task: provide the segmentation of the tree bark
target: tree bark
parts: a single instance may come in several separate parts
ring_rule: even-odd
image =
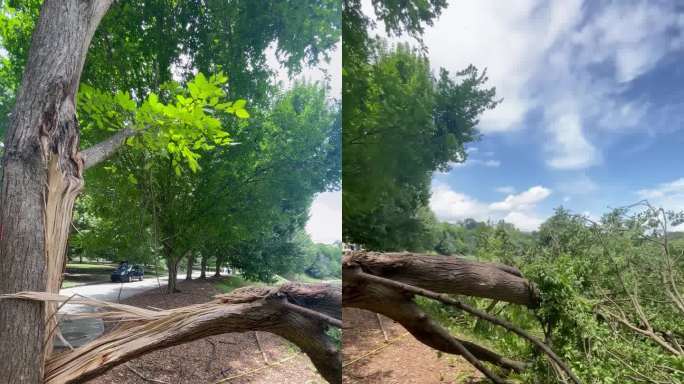
[[[90,40],[101,19],[109,7],[112,0],[45,0],[33,36],[26,67],[6,134],[2,186],[0,199],[0,293],[12,293],[26,290],[55,292],[59,290],[65,259],[65,253],[74,202],[83,185],[84,162],[79,152],[79,130],[75,112],[75,97]],[[4,300],[0,305],[0,372],[3,381],[11,383],[37,383],[42,380],[44,360],[51,349],[51,338],[46,330],[55,326],[52,314],[57,307],[37,302]]]
[[[216,259],[215,268],[215,272],[214,277],[220,277],[221,275],[220,270],[221,264],[221,260],[217,255]]]
[[[408,253],[389,253],[367,252],[362,251],[349,253],[344,256],[343,270],[348,269],[352,266],[360,266],[364,272],[434,291],[442,293],[457,294],[487,298],[533,307],[539,306],[539,294],[535,286],[530,282],[522,277],[521,273],[516,268],[502,264],[479,262],[453,256],[438,256]]]
[[[206,279],[207,261],[207,255],[203,253],[201,256],[201,273],[199,278],[202,279]]]
[[[192,273],[193,269],[194,257],[193,253],[189,252],[187,255],[187,264],[186,277],[186,281],[191,281],[192,279]]]
[[[170,256],[167,258],[168,280],[166,293],[171,294],[180,292],[176,286],[178,269],[178,265],[181,260]]]

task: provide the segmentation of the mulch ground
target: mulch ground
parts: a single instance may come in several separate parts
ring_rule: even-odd
[[[416,340],[399,324],[385,317],[381,317],[390,343],[386,343],[375,314],[370,312],[357,309],[343,308],[344,329],[342,338],[343,348],[343,364],[348,364],[343,369],[343,384],[421,384],[444,383],[475,383],[482,382],[482,375],[459,356],[441,354]],[[358,360],[356,359],[374,351],[375,352]]]
[[[225,383],[236,384],[322,384],[326,383],[305,354],[299,352],[294,345],[276,335],[259,332],[260,342],[271,364],[287,359],[286,361],[274,366],[267,366],[257,345],[254,332],[234,333],[215,336],[153,352],[116,367],[104,375],[86,382],[90,384],[117,384],[121,383],[142,384],[157,383],[180,384],[209,384],[228,379]],[[180,282],[178,286],[182,293],[171,295],[160,293],[157,288],[121,301],[122,303],[141,307],[150,307],[167,309],[210,301],[213,295],[220,293],[214,287],[209,279]],[[230,377],[246,373],[259,368],[265,368],[253,373],[232,379]]]

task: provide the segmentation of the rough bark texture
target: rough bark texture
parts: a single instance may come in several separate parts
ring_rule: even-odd
[[[491,263],[482,263],[449,256],[435,256],[406,253],[380,253],[359,251],[346,253],[343,260],[343,306],[365,309],[384,315],[398,322],[420,341],[438,350],[454,354],[461,354],[461,344],[476,358],[510,370],[520,371],[526,367],[524,363],[509,359],[495,352],[474,343],[454,338],[450,332],[431,319],[413,300],[413,294],[398,288],[360,278],[360,272],[437,292],[482,297],[534,307],[538,305],[539,296],[537,291],[531,283],[521,277],[521,273],[512,267]]]
[[[341,287],[329,284],[306,284],[291,283],[276,287],[246,287],[224,295],[220,295],[212,302],[175,309],[159,311],[82,299],[71,299],[72,303],[87,304],[102,308],[100,312],[83,314],[84,317],[101,317],[107,320],[124,319],[115,330],[80,348],[52,356],[47,363],[45,382],[49,384],[82,382],[99,375],[116,366],[146,353],[210,336],[230,332],[263,331],[277,334],[294,343],[307,354],[323,377],[330,383],[341,383],[341,356],[337,347],[326,333],[331,321],[339,325],[341,321]],[[18,295],[23,299],[58,302],[68,300],[69,297],[30,292]]]
[[[65,252],[74,201],[83,185],[83,160],[79,153],[79,130],[75,114],[75,96],[90,39],[112,0],[45,0],[34,34],[26,67],[6,135],[2,187],[0,197],[0,293],[12,293],[25,290],[58,292],[65,260]],[[36,302],[9,300],[0,302],[0,370],[2,381],[10,383],[37,383],[42,380],[44,359],[51,345],[46,329],[54,325],[48,323],[55,306]]]
[[[351,252],[345,255],[345,265],[359,265],[364,272],[423,288],[442,293],[457,294],[494,299],[536,308],[539,302],[538,292],[532,283],[523,278],[520,272],[513,267],[496,263],[479,262],[453,256],[441,256],[406,253]]]
[[[166,292],[170,294],[180,292],[176,287],[178,268],[178,264],[180,260],[175,259],[169,256],[166,260],[167,260],[168,279]]]

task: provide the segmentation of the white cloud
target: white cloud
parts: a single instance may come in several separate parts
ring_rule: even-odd
[[[514,194],[509,195],[502,201],[493,203],[489,205],[489,209],[497,211],[505,211],[524,210],[532,208],[536,204],[545,199],[551,194],[551,190],[541,186],[534,186],[519,194],[513,195]]]
[[[515,193],[516,189],[512,186],[500,186],[502,187],[497,187],[495,190],[500,193],[505,194],[511,194]]]
[[[638,196],[643,199],[647,199],[651,203],[669,210],[684,210],[684,177],[672,181],[660,184],[654,188],[644,189],[637,191]]]
[[[473,166],[482,166],[490,168],[497,168],[501,166],[501,161],[494,159],[487,159],[469,158],[463,162],[449,162],[448,165],[451,169],[458,168],[463,168]],[[447,172],[438,172],[441,173],[449,173]]]
[[[544,220],[534,215],[523,212],[513,211],[508,214],[504,217],[504,221],[512,224],[522,231],[530,232],[538,229]]]
[[[673,9],[676,3],[637,1],[598,3],[579,0],[549,2],[541,0],[523,0],[512,2],[482,0],[465,2],[452,1],[432,28],[428,28],[424,37],[433,67],[444,67],[454,72],[471,64],[488,70],[489,84],[497,87],[497,95],[504,99],[502,104],[482,116],[479,128],[486,134],[526,129],[523,123],[527,114],[536,109],[544,116],[541,133],[547,137],[546,164],[555,169],[584,169],[601,163],[601,131],[618,133],[630,129],[650,129],[643,122],[652,106],[647,103],[627,101],[621,96],[631,82],[651,70],[668,54],[684,48],[684,38],[677,38],[676,30],[684,29],[683,17]]]
[[[430,207],[440,219],[448,221],[455,221],[462,220],[466,218],[473,218],[479,220],[485,220],[489,219],[489,211],[486,205],[464,194],[454,191],[447,185],[443,183],[434,183],[432,190],[432,194],[430,202]]]
[[[440,182],[433,182],[430,207],[439,219],[450,222],[455,222],[470,218],[482,221],[494,221],[503,220],[512,224],[524,231],[536,230],[544,220],[535,213],[536,205],[548,197],[552,192],[543,186],[535,186],[517,195],[509,195],[502,201],[487,204],[467,195],[451,189],[447,184]]]
[[[501,164],[502,163],[498,160],[486,160],[482,162],[483,165],[487,167],[499,167]]]
[[[336,241],[341,241],[342,227],[342,196],[340,191],[335,192],[324,192],[317,195],[312,204],[310,210],[310,217],[305,229],[315,243],[332,243]]]
[[[600,155],[596,149],[585,137],[580,122],[580,117],[576,114],[572,113],[562,115],[552,119],[548,128],[551,133],[552,140],[547,149],[551,154],[551,156],[546,163],[552,168],[568,170],[577,169],[582,169],[592,165],[597,164],[600,160]]]

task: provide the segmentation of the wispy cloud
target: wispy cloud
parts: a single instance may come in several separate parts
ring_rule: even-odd
[[[684,210],[684,177],[668,182],[662,183],[652,188],[642,189],[636,192],[641,199],[647,199],[653,204],[667,209],[678,210]]]
[[[503,186],[495,188],[495,191],[504,194],[511,194],[515,193],[516,189],[512,186]]]
[[[487,68],[490,81],[504,100],[497,108],[484,114],[479,128],[486,134],[538,128],[548,141],[544,148],[545,162],[551,169],[568,170],[585,169],[602,163],[602,137],[605,132],[617,133],[637,129],[649,129],[643,121],[653,107],[648,103],[629,100],[623,96],[632,82],[650,71],[667,55],[684,48],[684,17],[674,9],[676,2],[621,1],[600,3],[577,0],[550,2],[539,0],[507,2],[481,0],[466,2],[452,2],[433,28],[427,31],[425,39],[433,66],[457,70],[471,63],[481,68]],[[540,126],[527,124],[526,116],[537,110],[542,118]]]

